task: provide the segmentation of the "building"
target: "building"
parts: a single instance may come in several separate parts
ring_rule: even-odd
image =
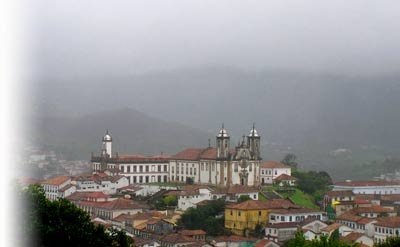
[[[85,176],[83,175],[73,178],[73,183],[75,184],[77,191],[83,192],[87,191],[98,192],[102,192],[106,194],[115,194],[118,189],[128,186],[129,184],[128,178],[122,175],[110,176],[104,173],[98,173],[93,175]]]
[[[269,214],[269,223],[275,224],[276,223],[281,223],[300,222],[306,219],[311,218],[319,220],[326,221],[326,213],[319,210],[308,208],[295,207],[289,208],[291,207],[287,208],[272,209]]]
[[[46,198],[50,200],[55,200],[59,198],[64,198],[70,195],[76,191],[76,187],[71,184],[72,180],[70,176],[59,176],[41,182],[40,184],[41,184],[44,190]]]
[[[334,184],[332,189],[333,191],[346,190],[350,190],[355,194],[362,194],[381,195],[400,194],[400,182],[396,182],[392,181],[393,182],[385,181],[353,181],[347,180],[349,181],[342,182],[338,182]]]
[[[260,172],[261,184],[273,184],[275,180],[275,179],[284,174],[290,176],[291,176],[291,167],[288,166],[278,162],[269,161],[261,164]],[[281,177],[285,179],[289,178],[287,177]],[[292,177],[288,177],[293,180]]]
[[[376,243],[380,243],[385,241],[387,237],[398,237],[400,233],[400,217],[385,217],[383,218],[378,218],[376,223],[375,221],[374,226],[375,226],[374,231],[374,242]]]
[[[233,149],[230,148],[230,137],[223,125],[216,137],[216,148],[211,147],[196,149],[187,149],[173,156],[153,156],[131,155],[112,155],[112,138],[108,131],[102,140],[101,156],[95,156],[92,154],[91,160],[93,173],[102,173],[108,170],[119,171],[118,174],[128,176],[130,183],[142,183],[165,182],[171,181],[180,182],[186,182],[189,178],[198,184],[232,185],[239,184],[249,186],[256,186],[260,184],[260,164],[261,158],[260,147],[261,145],[259,136],[254,126],[247,137],[243,135],[243,140]]]
[[[246,234],[245,230],[246,231],[255,229],[257,225],[267,225],[269,218],[269,214],[272,209],[281,209],[293,207],[294,208],[300,208],[288,200],[282,199],[275,199],[273,200],[262,201],[250,200],[238,204],[232,205],[227,205],[225,208],[225,228],[230,229],[233,233],[237,235],[241,235]]]

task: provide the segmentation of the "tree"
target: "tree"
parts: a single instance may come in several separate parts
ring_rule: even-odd
[[[177,196],[175,195],[171,195],[164,197],[162,200],[164,204],[168,207],[175,206],[177,206],[178,202]]]
[[[249,195],[242,195],[237,199],[237,203],[240,203],[245,201],[252,200]]]
[[[291,167],[291,168],[296,169],[297,169],[298,165],[298,164],[296,160],[296,155],[291,153],[289,153],[282,159],[281,163]]]
[[[89,215],[64,198],[53,201],[46,200],[42,187],[38,185],[34,185],[23,191],[19,194],[20,198],[26,205],[23,213],[26,223],[22,224],[23,230],[27,237],[34,240],[29,246],[75,246],[100,247],[104,246],[121,247],[127,247],[132,246],[132,238],[128,237],[125,233],[114,229],[110,229],[106,230],[103,226],[93,224],[90,219]]]
[[[187,177],[186,180],[186,184],[192,185],[193,183],[194,185],[194,179],[191,177]]]
[[[395,247],[400,246],[400,238],[398,237],[394,237],[392,238],[388,238],[383,242],[379,243],[375,243],[374,246],[377,247]]]
[[[300,231],[295,234],[295,238],[289,241],[287,245],[287,247],[355,247],[359,246],[358,243],[349,243],[341,242],[337,239],[329,238],[325,236],[321,236],[320,239],[316,239],[311,241],[306,241],[304,236],[302,232]]]
[[[219,215],[223,214],[224,210],[224,201],[221,199],[209,202],[207,205],[196,208],[190,208],[184,212],[178,222],[178,228],[181,229],[191,229],[189,230],[201,229],[207,232],[207,234],[213,236],[225,234],[226,232],[224,228],[224,217],[216,217]]]

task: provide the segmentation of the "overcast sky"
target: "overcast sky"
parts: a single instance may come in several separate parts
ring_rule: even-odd
[[[391,1],[337,1],[308,0],[304,1],[232,1],[205,1],[114,1],[104,0],[82,1],[66,1],[38,0],[31,3],[26,20],[26,27],[32,38],[29,43],[33,65],[41,75],[95,75],[100,73],[113,74],[129,74],[186,67],[209,66],[232,66],[247,70],[272,69],[338,73],[354,75],[380,75],[397,73],[400,66],[400,2],[395,0]]]

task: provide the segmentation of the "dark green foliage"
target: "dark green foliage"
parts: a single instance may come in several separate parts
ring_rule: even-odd
[[[186,180],[186,184],[190,184],[190,185],[194,184],[194,179],[190,177],[187,177]]]
[[[204,206],[196,208],[190,208],[184,212],[181,218],[178,222],[178,228],[183,229],[195,230],[196,229],[201,229],[207,232],[208,235],[213,235],[213,236],[226,234],[226,230],[224,228],[224,216],[218,217],[218,216],[223,214],[224,210],[224,200],[215,200]]]
[[[320,172],[310,171],[305,172],[297,171],[293,171],[291,175],[295,177],[299,180],[297,182],[297,187],[304,192],[310,194],[320,197],[322,197],[322,193],[320,192],[324,192],[329,190],[329,185],[331,185],[332,181],[328,173],[324,172],[325,171]],[[316,198],[317,200],[322,198]]]
[[[245,201],[252,200],[249,195],[244,195],[240,196],[237,200],[237,203],[240,203]]]
[[[376,243],[375,242],[374,247],[395,247],[400,246],[400,239],[399,237],[395,237],[393,238],[387,238],[385,242],[380,243]]]
[[[69,246],[102,247],[100,246],[125,247],[132,246],[132,239],[123,232],[111,228],[109,234],[104,227],[100,225],[94,225],[90,220],[89,215],[65,199],[61,199],[54,201],[50,201],[45,198],[43,190],[40,186],[35,185],[20,193],[20,198],[26,205],[24,212],[24,218],[26,222],[23,230],[27,237],[27,240],[31,239],[30,246]]]
[[[296,233],[295,238],[289,241],[286,246],[289,247],[355,247],[360,246],[356,243],[349,243],[341,242],[337,239],[332,238],[325,237],[327,236],[321,236],[319,240],[306,241],[302,232],[300,231]]]
[[[296,160],[296,155],[291,153],[287,154],[282,160],[281,163],[291,167],[291,168],[296,169],[297,169],[298,165],[298,164]]]
[[[168,208],[177,206],[178,202],[178,200],[176,195],[170,195],[158,200],[155,204],[155,206],[157,210],[166,210]]]

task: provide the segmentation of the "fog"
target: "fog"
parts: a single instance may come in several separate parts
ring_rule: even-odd
[[[223,121],[235,143],[248,132],[254,121],[263,138],[264,159],[280,160],[285,153],[295,152],[305,168],[335,170],[338,161],[328,157],[336,149],[348,149],[355,153],[359,151],[375,152],[372,158],[359,160],[341,160],[342,164],[358,165],[398,155],[400,115],[399,104],[400,34],[398,30],[400,19],[400,3],[396,1],[211,1],[52,1],[40,0],[27,5],[27,14],[24,20],[29,39],[26,44],[30,63],[30,75],[27,84],[31,93],[31,101],[27,112],[35,129],[32,141],[41,145],[66,147],[72,143],[85,143],[84,153],[70,152],[70,158],[83,159],[98,148],[95,138],[108,128],[121,137],[119,146],[123,152],[159,153],[163,151],[176,152],[184,146],[206,145],[208,138],[213,138]],[[174,133],[181,128],[186,130],[181,133],[196,133],[171,142],[176,136],[162,136],[158,144],[153,131],[144,128],[150,125],[145,121],[158,122],[154,126],[170,126]],[[140,125],[135,125],[139,116],[143,120]],[[140,138],[131,133],[140,132]],[[127,108],[135,110],[126,112]]]

